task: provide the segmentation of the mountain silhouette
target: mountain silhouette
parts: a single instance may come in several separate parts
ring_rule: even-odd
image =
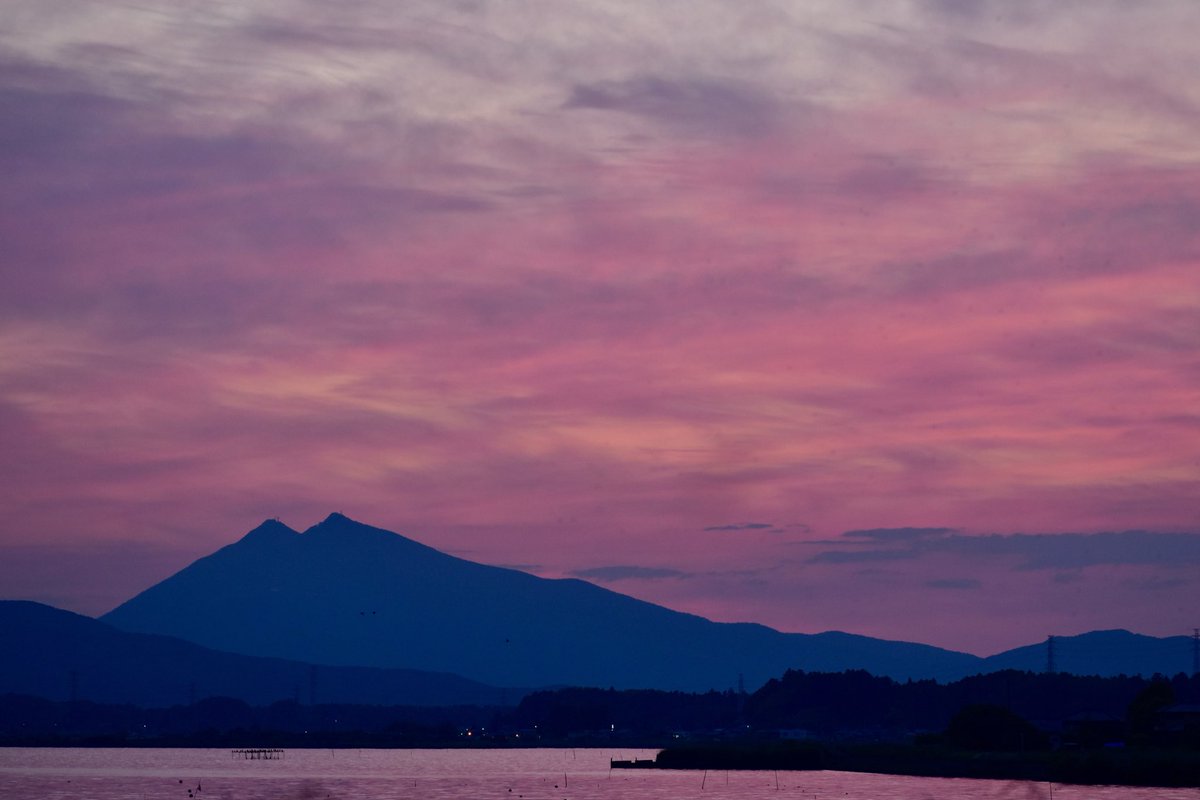
[[[1054,636],[1054,664],[1056,671],[1085,675],[1108,677],[1120,675],[1152,675],[1156,673],[1167,675],[1191,671],[1193,640],[1188,636],[1154,637],[1137,634],[1124,630],[1107,630],[1086,633],[1074,636]],[[984,659],[982,671],[991,672],[1009,669],[1037,672],[1046,670],[1048,647],[1045,642],[1006,651]]]
[[[899,679],[928,677],[951,678],[974,671],[981,660],[975,656],[918,644],[886,641],[842,633],[787,634],[756,624],[718,623],[642,601],[575,579],[552,580],[451,556],[399,535],[334,514],[301,534],[276,521],[266,521],[236,542],[198,561],[101,617],[123,630],[170,635],[219,650],[332,665],[364,665],[451,673],[494,685],[544,686],[572,685],[700,691],[732,688],[742,676],[751,689],[791,668],[824,671],[860,668]]]
[[[718,623],[639,600],[575,579],[553,580],[457,558],[400,535],[334,514],[302,534],[271,519],[237,541],[194,563],[103,616],[104,621],[124,630],[173,636],[217,650],[327,665],[403,668],[456,675],[494,686],[548,687],[566,685],[699,691],[732,689],[742,677],[750,690],[790,669],[821,673],[857,669],[900,680],[930,678],[943,681],[1010,668],[1039,672],[1046,668],[1046,644],[1029,645],[985,658],[925,645],[833,632],[814,634],[783,633],[755,623]],[[1122,631],[1105,631],[1056,639],[1056,669],[1082,675],[1173,674],[1190,667],[1191,640],[1186,637],[1153,638]]]
[[[218,652],[172,637],[125,632],[90,618],[29,601],[0,601],[0,693],[26,694],[54,700],[80,699],[103,703],[125,703],[147,707],[181,705],[210,696],[232,697],[257,706],[292,698],[323,703],[430,706],[439,705],[513,705],[525,692],[494,688],[454,676],[399,669],[392,670],[363,667],[315,667],[307,663]]]

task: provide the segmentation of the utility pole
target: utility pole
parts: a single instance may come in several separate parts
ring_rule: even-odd
[[[1046,641],[1046,665],[1045,670],[1046,674],[1056,674],[1055,649],[1055,637],[1049,634]]]

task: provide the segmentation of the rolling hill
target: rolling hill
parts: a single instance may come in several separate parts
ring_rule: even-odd
[[[79,699],[102,703],[125,703],[146,707],[181,705],[211,696],[232,697],[256,706],[296,697],[305,702],[424,706],[459,705],[514,705],[525,692],[494,688],[454,676],[408,670],[361,667],[317,667],[307,663],[218,652],[168,636],[129,633],[84,616],[27,601],[0,601],[0,693],[24,694],[55,700]]]

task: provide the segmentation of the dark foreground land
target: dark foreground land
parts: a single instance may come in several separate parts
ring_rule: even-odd
[[[1074,784],[1173,787],[1200,787],[1200,753],[1176,750],[1144,749],[1121,749],[1067,750],[1021,753],[960,751],[936,746],[906,745],[834,745],[810,741],[748,744],[710,744],[670,747],[660,752],[654,766],[661,769],[730,770],[832,770],[914,776],[1043,781]]]
[[[257,707],[229,697],[209,697],[183,707],[155,708],[0,694],[0,746],[307,748],[586,747],[663,748],[654,767],[684,769],[824,769],[921,776],[1200,788],[1200,675],[1099,677],[1007,672],[976,676],[947,684],[925,681],[902,683],[856,671],[829,674],[790,671],[751,694],[730,691],[699,694],[645,690],[566,688],[529,693],[514,706],[380,706],[299,703],[295,698]]]

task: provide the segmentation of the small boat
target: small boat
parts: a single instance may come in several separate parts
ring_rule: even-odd
[[[654,768],[656,764],[655,758],[645,759],[639,759],[635,758],[632,760],[624,760],[610,759],[610,769],[631,769]]]

